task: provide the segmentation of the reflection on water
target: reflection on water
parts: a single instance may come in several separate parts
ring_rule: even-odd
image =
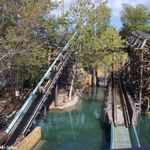
[[[143,116],[145,115],[141,115],[139,118],[138,127],[137,125],[137,130],[139,137],[140,142],[143,147],[150,147],[150,117],[146,116],[148,115]]]
[[[43,145],[41,150],[98,150],[105,149],[109,146],[107,139],[108,138],[105,133],[105,128],[102,122],[103,120],[103,116],[102,112],[103,108],[103,90],[101,89],[93,89],[92,93],[91,98],[84,99],[76,109],[62,112],[49,112],[47,115],[47,119],[44,123],[42,120],[40,124],[42,128],[43,139],[47,141],[44,145]],[[96,96],[98,95],[98,92],[100,96]]]

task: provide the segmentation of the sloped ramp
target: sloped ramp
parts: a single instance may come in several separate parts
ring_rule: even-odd
[[[132,146],[130,138],[130,136],[128,128],[127,128],[124,126],[116,126],[118,127],[114,127],[114,133],[115,137],[114,144],[115,149],[126,148],[131,148]]]

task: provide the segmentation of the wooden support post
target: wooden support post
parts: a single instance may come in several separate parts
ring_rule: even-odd
[[[129,55],[128,53],[128,68],[129,78],[130,84],[131,82],[131,53],[132,53],[131,51]]]
[[[58,83],[56,83],[55,90],[55,97],[54,102],[55,106],[58,106]]]
[[[141,105],[142,99],[142,88],[143,74],[143,51],[141,51],[141,64],[140,68],[141,66],[140,71],[140,82],[139,95],[139,99]]]
[[[146,38],[143,42],[143,43],[140,49],[141,49],[141,54],[140,58],[141,56],[140,61],[140,66],[141,64],[140,73],[140,84],[139,95],[140,105],[142,102],[142,91],[143,77],[143,50],[146,44],[147,40]]]
[[[46,106],[44,106],[44,119],[46,119],[46,116],[47,110]]]
[[[114,89],[114,80],[115,76],[114,71],[115,57],[115,52],[113,53],[113,57],[112,70],[112,86]]]

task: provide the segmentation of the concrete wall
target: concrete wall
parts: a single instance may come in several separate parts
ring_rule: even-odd
[[[34,146],[38,143],[41,138],[41,128],[40,127],[36,127],[29,135],[24,138],[21,142],[14,146],[18,149],[16,150],[32,150]]]

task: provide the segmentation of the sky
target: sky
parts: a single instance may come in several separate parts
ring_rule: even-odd
[[[108,1],[108,5],[111,9],[112,13],[111,19],[110,21],[112,26],[116,27],[117,30],[120,30],[122,26],[122,24],[120,18],[120,13],[122,9],[122,4],[127,3],[132,4],[134,6],[138,4],[143,4],[147,6],[148,7],[150,7],[150,0],[106,0]],[[73,0],[64,0],[65,4],[65,10],[68,10],[70,6],[71,2],[75,1]],[[56,14],[60,14],[60,8],[56,10],[53,12]],[[55,0],[58,1],[62,1],[60,0]]]

